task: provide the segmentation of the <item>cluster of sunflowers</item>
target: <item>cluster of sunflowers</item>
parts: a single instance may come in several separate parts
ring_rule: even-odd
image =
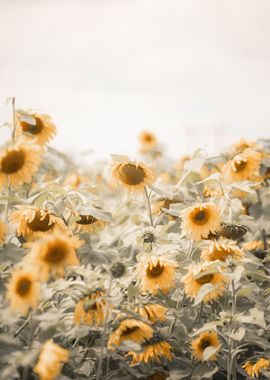
[[[167,156],[162,145],[151,132],[143,132],[140,136],[139,162],[124,156],[112,155],[112,162],[98,161],[78,165],[68,156],[47,145],[57,131],[49,116],[32,111],[16,110],[13,98],[13,122],[5,124],[12,129],[10,140],[0,151],[0,254],[1,258],[0,361],[2,379],[42,380],[67,379],[128,380],[228,379],[270,378],[270,262],[269,258],[270,226],[270,140],[240,141],[213,157],[208,157],[204,150],[198,150],[191,156],[184,156],[176,162]]]

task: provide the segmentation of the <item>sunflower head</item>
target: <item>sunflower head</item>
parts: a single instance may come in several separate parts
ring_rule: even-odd
[[[97,233],[101,231],[106,225],[107,224],[105,221],[98,219],[92,215],[88,215],[82,214],[77,213],[78,218],[77,219],[74,223],[72,227],[75,232],[80,232]]]
[[[217,357],[217,353],[221,345],[221,343],[216,332],[212,331],[213,332],[205,332],[201,333],[198,337],[191,342],[191,347],[193,352],[193,356],[199,361],[204,361],[203,355],[205,350],[209,347],[216,349],[215,353],[206,360],[213,361],[215,361]]]
[[[78,324],[84,323],[88,325],[95,325],[99,326],[103,324],[105,316],[105,308],[106,306],[105,293],[98,289],[92,292],[86,297],[80,299],[75,308],[74,315],[74,320],[75,324],[80,325]]]
[[[143,191],[144,187],[153,183],[155,179],[155,174],[151,168],[142,163],[137,163],[128,161],[127,162],[117,163],[113,164],[112,169],[112,175],[113,179],[120,183],[124,187],[130,191]]]
[[[217,240],[219,241],[215,241],[211,242],[209,246],[202,251],[201,256],[202,260],[205,261],[213,261],[217,260],[226,261],[227,258],[230,257],[236,260],[238,260],[242,259],[245,255],[243,251],[236,245],[234,241],[226,240]]]
[[[185,235],[195,240],[200,240],[207,237],[210,233],[214,233],[220,230],[221,224],[221,219],[219,207],[212,203],[199,203],[195,205],[190,207],[189,207],[182,211],[181,215],[182,219],[182,229]]]
[[[270,361],[269,359],[261,358],[258,361],[253,363],[249,361],[248,361],[241,367],[245,370],[249,377],[254,378],[259,378],[260,373],[261,374],[263,374],[264,371],[269,371],[270,367]]]
[[[40,287],[37,276],[34,271],[23,269],[17,269],[12,272],[10,281],[7,287],[7,293],[6,295],[9,302],[11,310],[20,314],[24,315],[28,313],[29,309],[35,309],[40,299]]]
[[[147,131],[142,131],[140,135],[139,136],[139,141],[141,145],[141,152],[144,153],[148,152],[154,149],[157,145],[157,139],[155,135],[151,132]]]
[[[222,223],[221,228],[221,229],[219,232],[222,237],[233,240],[237,240],[242,238],[249,230],[250,229],[246,226],[237,224],[227,223]]]
[[[166,320],[166,314],[168,310],[167,308],[161,305],[157,304],[143,304],[135,308],[135,312],[139,313],[140,315],[151,323],[157,323],[158,321],[163,322]]]

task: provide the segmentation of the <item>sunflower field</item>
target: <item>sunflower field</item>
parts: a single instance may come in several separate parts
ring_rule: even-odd
[[[247,141],[243,139],[221,151],[218,156],[209,157],[203,148],[173,161],[167,154],[162,144],[152,132],[141,132],[138,142],[138,156],[134,158],[112,154],[111,159],[77,164],[69,156],[49,146],[57,130],[50,116],[31,110],[18,110],[12,97],[12,119],[1,127],[10,129],[10,140],[0,148],[0,273],[1,277],[0,342],[0,377],[5,380],[67,380],[72,379],[121,380],[210,379],[219,380],[270,379],[270,222],[270,140]]]

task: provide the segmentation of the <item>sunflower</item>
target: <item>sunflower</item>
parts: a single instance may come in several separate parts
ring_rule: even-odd
[[[55,380],[60,374],[64,363],[68,362],[69,356],[69,351],[56,344],[51,340],[47,340],[43,345],[37,362],[33,369],[33,372],[38,375],[40,380]]]
[[[130,340],[137,343],[141,344],[144,340],[149,339],[153,336],[153,332],[154,332],[153,328],[146,323],[142,321],[134,319],[125,319],[121,321],[119,326],[111,335],[108,342],[108,349],[114,349],[114,346],[119,346],[123,341]]]
[[[58,277],[63,277],[65,273],[65,268],[68,266],[74,266],[79,264],[79,260],[75,251],[84,243],[76,237],[72,237],[58,232],[46,236],[42,239],[37,241],[32,244],[32,248],[28,255],[26,255],[25,260],[29,265],[36,266],[40,274],[42,280],[48,280],[49,276]]]
[[[139,136],[139,140],[141,145],[141,152],[144,153],[148,152],[154,149],[157,145],[157,139],[155,135],[151,132],[146,131],[142,131]]]
[[[8,231],[8,227],[7,227],[6,223],[4,223],[1,219],[0,222],[0,246],[4,244],[6,239],[6,236]]]
[[[78,324],[84,323],[88,325],[102,325],[104,321],[105,315],[106,300],[104,298],[106,294],[102,291],[98,289],[81,299],[80,299],[75,308],[74,315],[74,320],[75,324],[80,325]]]
[[[38,144],[42,146],[46,145],[49,141],[56,133],[56,128],[52,121],[50,116],[45,114],[39,114],[33,111],[29,111],[22,114],[17,114],[17,122],[16,137],[23,134],[28,140],[33,140]]]
[[[176,199],[163,198],[154,202],[153,203],[152,208],[152,212],[153,214],[158,216],[164,213],[163,209],[169,209],[171,204],[172,205],[180,202],[180,200]],[[171,217],[171,216],[169,217],[175,219],[175,217]]]
[[[205,332],[201,333],[198,337],[191,342],[191,347],[193,351],[193,356],[199,361],[203,361],[203,356],[204,350],[208,348],[209,347],[215,348],[216,352],[207,360],[211,361],[215,361],[217,356],[217,353],[221,345],[221,343],[216,332],[212,331],[213,332]]]
[[[159,334],[154,334],[153,338],[143,343],[142,348],[142,352],[129,351],[126,355],[132,357],[131,365],[137,364],[141,362],[147,363],[152,361],[159,362],[161,358],[165,358],[171,361],[172,359],[172,348],[170,344]]]
[[[51,233],[60,232],[68,234],[69,230],[65,224],[62,219],[54,215],[52,211],[44,209],[29,205],[20,205],[16,206],[16,210],[11,213],[9,220],[13,223],[17,225],[16,232],[18,236],[22,236],[26,241],[33,241],[41,238]]]
[[[241,153],[247,149],[250,148],[255,148],[256,144],[256,142],[254,141],[246,141],[245,139],[241,138],[238,142],[233,145],[233,150],[235,154],[237,154]]]
[[[219,185],[211,183],[208,183],[208,185],[204,186],[203,190],[203,194],[205,198],[213,197],[218,198],[222,197],[223,194],[222,191],[221,187]]]
[[[220,272],[213,272],[210,268],[203,264],[191,264],[188,269],[188,273],[180,280],[184,285],[184,289],[187,296],[191,299],[195,299],[199,292],[202,286],[206,284],[211,284],[215,287],[203,298],[204,303],[211,301],[216,299],[224,293],[226,284],[228,283],[229,279]]]
[[[251,251],[263,250],[264,248],[264,242],[263,244],[262,240],[253,240],[243,243],[242,247],[244,250]]]
[[[188,237],[198,241],[202,239],[207,237],[210,233],[214,233],[220,230],[221,224],[221,220],[220,211],[219,207],[212,203],[198,203],[194,205],[183,210],[181,214],[182,221],[181,225],[183,233]]]
[[[256,363],[252,363],[249,361],[248,361],[241,367],[245,370],[249,377],[255,378],[254,377],[258,378],[263,369],[264,370],[269,370],[270,366],[270,360],[268,360],[264,358],[260,358]]]
[[[201,259],[204,261],[213,261],[217,260],[226,261],[227,258],[230,257],[236,260],[238,260],[242,259],[245,255],[243,251],[236,245],[234,241],[224,239],[224,240],[215,241],[211,242],[209,246],[202,251],[201,255]]]
[[[112,176],[114,180],[115,180],[123,186],[129,191],[143,191],[145,186],[153,183],[155,179],[155,175],[153,170],[148,166],[142,163],[137,163],[129,161],[120,163],[118,162],[113,164],[112,169]]]
[[[259,170],[262,157],[260,153],[255,151],[251,149],[245,149],[241,154],[237,154],[234,158],[225,164],[222,170],[222,176],[225,182],[228,183],[238,182],[246,180],[259,180]]]
[[[164,293],[168,293],[172,289],[175,287],[176,268],[178,267],[177,262],[168,258],[154,255],[142,257],[137,266],[137,276],[140,283],[140,288],[143,293],[148,291],[153,295],[157,294],[159,290]]]
[[[40,149],[37,145],[24,143],[22,141],[15,144],[11,144],[5,149],[0,153],[0,189],[7,187],[10,182],[11,187],[14,188],[18,187],[26,183],[30,183],[34,174],[35,174],[38,169],[41,159]]]
[[[66,186],[70,186],[72,189],[76,189],[79,188],[82,184],[87,183],[89,182],[89,178],[85,176],[80,175],[76,173],[71,173],[73,174],[69,174],[64,181],[64,185]]]
[[[77,217],[76,221],[72,224],[72,229],[76,232],[80,232],[97,233],[103,229],[106,226],[107,222],[102,220],[98,219],[91,215],[83,215],[78,213],[74,213]]]
[[[37,275],[34,272],[27,269],[16,269],[12,272],[10,280],[7,286],[7,292],[6,296],[9,302],[11,310],[20,314],[25,315],[27,314],[30,308],[35,309],[39,301],[40,297],[40,286]]]
[[[135,308],[135,312],[140,314],[141,316],[147,320],[152,323],[155,323],[159,321],[163,323],[166,319],[166,314],[168,310],[167,308],[162,306],[158,304],[146,304]]]

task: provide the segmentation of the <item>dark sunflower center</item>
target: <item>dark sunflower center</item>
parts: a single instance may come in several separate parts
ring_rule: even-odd
[[[201,343],[201,349],[204,350],[211,345],[208,339],[204,339]]]
[[[36,135],[40,133],[44,127],[44,125],[41,119],[37,117],[35,117],[36,124],[35,125],[22,121],[20,122],[22,130],[25,132],[30,133],[34,135]]]
[[[145,142],[147,142],[148,143],[153,141],[153,137],[151,135],[147,135],[147,133],[144,137]]]
[[[205,210],[201,210],[197,212],[196,212],[194,216],[193,217],[193,221],[197,224],[201,225],[206,223],[208,219],[208,215],[206,211]]]
[[[16,289],[16,293],[18,293],[21,297],[25,296],[29,293],[31,286],[31,281],[25,277],[18,282]]]
[[[247,160],[238,160],[240,161],[235,161],[234,164],[234,171],[236,172],[240,172],[244,170],[246,168],[247,164]]]
[[[86,225],[92,224],[96,222],[97,220],[96,218],[90,215],[80,215],[80,219],[76,222],[77,224]]]
[[[86,312],[86,313],[91,310],[97,310],[97,303],[89,300],[87,301],[83,304],[84,311]]]
[[[143,183],[145,177],[145,173],[142,167],[132,164],[129,163],[122,166],[119,171],[119,175],[122,182],[128,185],[137,185]]]
[[[11,174],[15,173],[21,169],[24,165],[25,161],[25,154],[22,150],[16,151],[18,150],[15,150],[8,152],[2,160],[1,165],[1,171],[5,173],[6,174]]]
[[[202,276],[196,280],[198,283],[202,285],[208,283],[212,280],[213,276],[213,274],[207,274]]]
[[[139,330],[139,327],[137,326],[132,326],[134,327],[130,327],[126,328],[126,330],[121,334],[126,337],[127,336]]]
[[[156,277],[160,276],[164,269],[164,266],[161,266],[159,262],[157,265],[152,267],[151,270],[148,266],[147,271],[147,276],[150,277]]]
[[[30,230],[34,232],[40,231],[44,232],[48,231],[54,227],[55,223],[48,224],[50,223],[50,217],[47,213],[45,217],[46,218],[41,219],[42,216],[39,210],[37,211],[36,211],[34,219],[30,222],[27,222],[27,225]]]
[[[62,243],[55,243],[55,244],[48,248],[47,252],[44,259],[48,262],[52,264],[56,264],[59,263],[64,260],[67,254],[67,247]]]

